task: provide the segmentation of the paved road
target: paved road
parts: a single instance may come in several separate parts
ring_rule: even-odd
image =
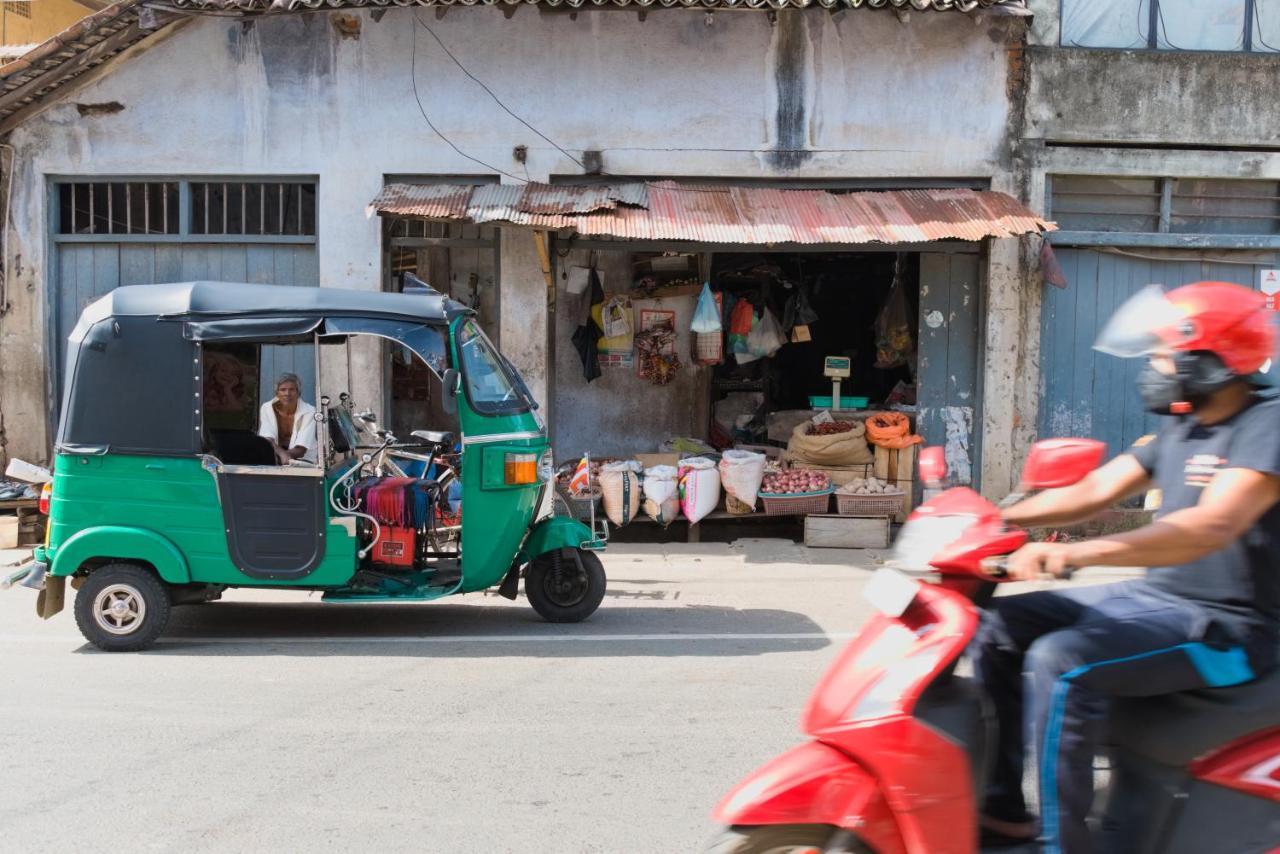
[[[164,643],[145,655],[106,655],[84,646],[68,610],[47,624],[33,617],[33,593],[15,588],[0,595],[0,848],[22,852],[121,848],[133,851],[350,851],[686,852],[698,850],[714,830],[706,813],[728,786],[763,760],[799,740],[798,717],[816,676],[867,613],[857,594],[876,555],[864,552],[816,552],[778,541],[746,541],[732,545],[617,545],[607,556],[610,596],[591,622],[569,627],[540,623],[526,603],[479,595],[419,606],[327,605],[298,596],[237,591],[218,604],[177,609]]]

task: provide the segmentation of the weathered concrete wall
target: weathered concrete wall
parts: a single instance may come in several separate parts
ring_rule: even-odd
[[[677,353],[683,366],[678,376],[665,386],[655,386],[637,376],[634,369],[604,369],[600,377],[589,383],[585,380],[580,357],[570,339],[585,314],[585,298],[566,294],[564,280],[557,276],[559,292],[555,336],[555,412],[553,436],[557,461],[575,458],[588,451],[598,456],[658,452],[661,441],[676,436],[704,436],[706,424],[700,424],[696,396],[702,391],[698,375],[712,369],[694,365],[690,357],[690,323],[697,298],[690,296],[637,302],[632,322],[638,322],[641,307],[676,311]],[[596,262],[606,293],[628,290],[633,274],[629,253],[618,251],[599,251]],[[577,250],[558,261],[560,270],[590,264],[589,252]]]
[[[1037,48],[1028,50],[1032,72],[1026,133],[1028,137],[1059,141],[1146,143],[1243,146],[1276,145],[1280,138],[1275,102],[1276,64],[1273,55]]]
[[[778,14],[705,14],[655,9],[645,17],[610,11],[579,12],[576,19],[520,7],[509,20],[496,8],[453,9],[444,17],[393,7],[378,21],[359,11],[360,37],[339,38],[328,13],[278,16],[250,22],[201,17],[125,56],[10,135],[16,153],[8,286],[13,308],[0,327],[0,394],[11,453],[38,460],[45,456],[46,339],[45,294],[54,286],[46,227],[46,179],[52,175],[297,175],[318,177],[320,285],[373,289],[380,287],[380,238],[377,220],[363,211],[388,174],[447,175],[506,172],[505,181],[580,173],[583,150],[599,150],[609,175],[840,179],[992,178],[1008,168],[1008,47],[1021,23],[948,14],[895,15],[862,11],[835,17],[820,11]],[[547,377],[542,282],[527,234],[507,233],[502,248],[501,343],[545,402]],[[570,153],[561,152],[504,111],[442,52],[423,23],[512,110]],[[120,102],[120,112],[82,117],[75,104]],[[447,145],[426,125],[423,112],[466,156]],[[526,165],[512,158],[515,146],[528,146]],[[373,363],[362,385],[380,388]]]

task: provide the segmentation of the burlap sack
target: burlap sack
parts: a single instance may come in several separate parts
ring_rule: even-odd
[[[806,435],[811,423],[807,421],[795,426],[788,445],[787,453],[788,459],[806,462],[816,465],[840,466],[872,463],[874,458],[866,440],[864,423],[853,421],[853,429],[848,432],[828,435]]]

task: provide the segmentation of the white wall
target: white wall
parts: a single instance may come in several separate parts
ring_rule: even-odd
[[[582,171],[576,163],[505,112],[452,63],[414,17],[430,26],[461,61],[514,111],[580,160],[583,148],[601,150],[605,171],[613,175],[817,178],[991,177],[1006,167],[1006,48],[1013,23],[954,14],[913,14],[905,24],[892,14],[862,9],[837,16],[818,10],[780,14],[773,25],[764,13],[650,10],[645,21],[627,11],[583,11],[575,19],[520,7],[511,19],[489,8],[452,8],[442,20],[425,11],[391,7],[378,23],[362,11],[359,39],[338,38],[327,13],[268,17],[250,23],[206,16],[146,42],[11,134],[16,160],[9,254],[11,312],[0,327],[0,398],[11,454],[40,460],[45,445],[45,291],[50,286],[45,179],[51,175],[281,174],[318,176],[320,285],[378,289],[381,261],[378,222],[364,211],[388,174],[492,174],[448,147],[428,128],[415,98],[411,72],[415,65],[419,97],[431,120],[464,152],[508,173],[538,180]],[[502,248],[502,340],[516,364],[531,371],[535,393],[546,384],[536,365],[546,320],[533,320],[546,292],[539,273],[515,268],[531,247],[515,245]],[[75,104],[114,102],[124,105],[120,112],[82,117]],[[526,166],[511,157],[516,145],[529,146]]]

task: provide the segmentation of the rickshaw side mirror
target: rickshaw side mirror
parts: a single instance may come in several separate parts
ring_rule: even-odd
[[[1074,438],[1057,438],[1036,442],[1030,450],[1022,474],[1022,490],[1063,488],[1078,482],[1099,466],[1106,452],[1106,444],[1097,440]]]
[[[448,368],[442,373],[441,380],[443,391],[442,408],[445,413],[450,415],[457,414],[457,394],[459,387],[460,374],[456,369]]]

